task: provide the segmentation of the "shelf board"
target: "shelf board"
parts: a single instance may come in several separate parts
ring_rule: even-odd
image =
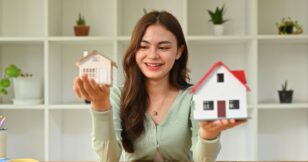
[[[114,39],[113,37],[97,37],[93,36],[81,37],[71,36],[69,37],[48,37],[48,41],[52,43],[53,44],[68,45],[83,44],[95,44],[108,43],[112,43]]]
[[[43,45],[45,39],[43,38],[45,37],[0,37],[0,45],[7,45],[18,44],[31,45],[35,45],[39,44]]]
[[[0,110],[44,110],[44,107],[46,106],[42,105],[22,105],[6,104],[0,104]]]
[[[230,44],[237,43],[246,43],[254,39],[253,38],[252,36],[188,36],[186,37],[188,42],[198,42],[215,43],[232,43]]]
[[[126,42],[130,41],[131,37],[129,36],[119,36],[115,38],[119,41],[126,41],[124,42],[128,41]]]
[[[308,43],[308,35],[260,35],[256,38],[262,43],[286,43],[290,44],[303,43]]]
[[[91,105],[89,104],[83,104],[79,103],[81,104],[60,104],[50,105],[49,104],[48,109],[53,110],[76,110],[85,109],[89,110],[91,107]]]
[[[307,109],[308,111],[308,103],[292,103],[288,104],[272,103],[261,103],[263,104],[258,104],[258,109]]]

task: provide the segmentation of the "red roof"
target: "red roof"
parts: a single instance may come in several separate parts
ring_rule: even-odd
[[[235,78],[239,80],[241,84],[245,87],[247,91],[250,91],[250,89],[247,84],[245,74],[243,70],[239,70],[233,71],[224,64],[223,62],[219,61],[218,63],[217,61],[199,81],[193,88],[191,91],[191,93],[195,93],[197,90],[201,85],[210,75],[214,70],[221,66],[225,67]]]

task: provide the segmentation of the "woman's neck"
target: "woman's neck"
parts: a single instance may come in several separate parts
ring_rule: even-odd
[[[162,80],[150,80],[146,81],[146,87],[148,94],[150,97],[153,96],[161,96],[162,94],[166,94],[171,91],[175,89],[171,84],[170,84],[168,79],[164,79]]]

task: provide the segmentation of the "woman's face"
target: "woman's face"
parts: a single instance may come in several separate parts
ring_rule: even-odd
[[[155,80],[159,80],[168,78],[170,70],[171,70],[174,64],[175,60],[179,59],[183,50],[182,48],[178,48],[176,38],[173,34],[164,27],[158,24],[156,24],[148,27],[140,43],[139,48],[136,53],[136,61],[140,69],[147,79]]]

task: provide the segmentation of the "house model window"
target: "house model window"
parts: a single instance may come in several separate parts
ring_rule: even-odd
[[[213,101],[204,101],[203,104],[203,110],[213,110],[214,109],[214,105]]]
[[[222,73],[218,73],[217,76],[217,82],[222,82],[220,83],[224,82],[224,74]]]
[[[79,76],[86,75],[90,78],[93,78],[97,83],[102,84],[107,84],[112,85],[113,81],[113,76],[112,78],[113,71],[113,67],[117,67],[115,62],[105,56],[101,54],[97,51],[93,51],[89,53],[87,51],[83,53],[85,54],[84,55],[78,62],[77,60],[76,64],[79,68]]]
[[[229,103],[229,108],[232,109],[239,109],[240,108],[239,104],[240,106],[239,100],[230,100]]]

